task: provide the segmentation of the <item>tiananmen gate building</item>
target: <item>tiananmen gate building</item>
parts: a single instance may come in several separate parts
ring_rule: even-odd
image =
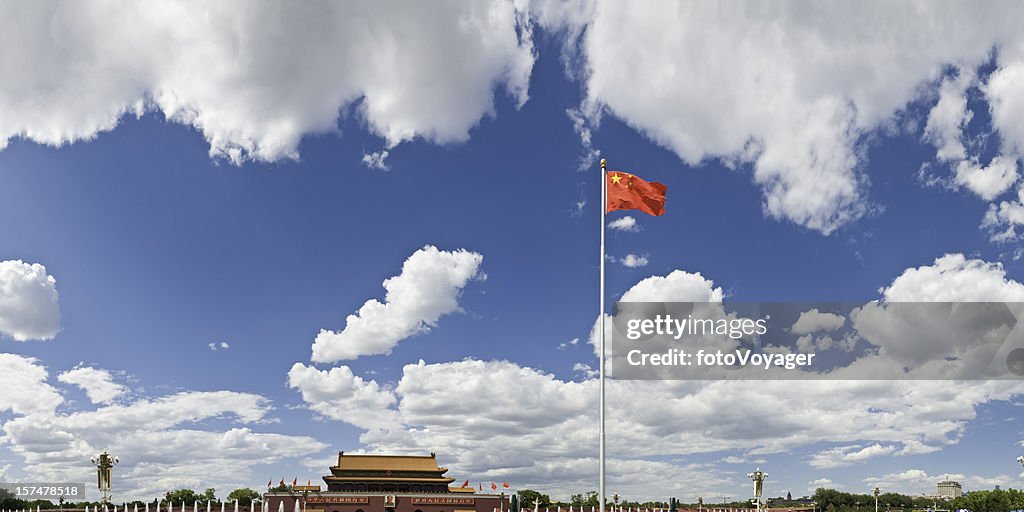
[[[478,493],[474,487],[452,486],[456,479],[445,476],[447,468],[438,466],[434,452],[427,456],[369,455],[347,455],[343,451],[338,454],[337,465],[330,467],[331,474],[323,477],[327,491],[321,491],[321,486],[298,486],[291,492],[273,492],[263,495],[269,512],[278,512],[283,502],[285,512],[295,512],[296,502],[303,512],[492,512],[496,510],[509,510],[508,496]]]

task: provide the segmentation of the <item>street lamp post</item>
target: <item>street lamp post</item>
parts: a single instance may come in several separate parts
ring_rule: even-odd
[[[878,502],[880,493],[880,488],[876,486],[873,490],[873,494],[875,502],[875,512],[879,512]]]
[[[754,490],[756,510],[760,512],[761,499],[763,488],[763,481],[769,475],[765,472],[762,472],[758,467],[754,472],[747,475],[754,483]]]
[[[112,468],[115,464],[119,463],[119,459],[110,455],[106,450],[91,459],[91,461],[97,468],[98,487],[102,496],[102,502],[105,504],[110,502],[111,478]]]

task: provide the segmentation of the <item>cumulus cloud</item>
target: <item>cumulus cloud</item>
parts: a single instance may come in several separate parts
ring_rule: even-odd
[[[1024,186],[1018,189],[1016,199],[1000,201],[998,205],[994,203],[990,204],[981,223],[982,229],[988,232],[991,241],[999,243],[1011,242],[1019,240],[1021,236],[1018,231],[1020,226],[1024,225]]]
[[[688,480],[686,492],[723,493],[731,484],[717,472],[692,465],[691,456],[741,451],[749,458],[825,444],[810,459],[818,468],[860,464],[879,458],[934,451],[958,442],[968,423],[977,417],[977,405],[1021,396],[1024,386],[1015,381],[960,381],[939,387],[928,381],[814,381],[801,384],[801,393],[793,393],[791,381],[766,381],[753,388],[743,381],[608,381],[608,424],[609,468],[634,469],[609,471],[610,486],[642,498],[653,488],[674,489],[682,473]],[[564,380],[540,370],[505,361],[465,361],[407,364],[394,387],[356,377],[346,368],[322,372],[298,365],[292,372],[312,375],[322,396],[302,395],[313,410],[344,411],[371,403],[391,422],[385,427],[356,413],[328,416],[364,428],[360,440],[371,451],[406,453],[437,450],[450,456],[452,472],[518,481],[532,488],[555,493],[593,480],[596,472],[598,382],[593,378],[593,365],[580,362],[572,369],[585,380]],[[667,275],[644,278],[622,295],[625,301],[720,301],[724,292],[701,274],[677,270]],[[986,279],[1004,278],[992,264],[940,259],[945,287],[921,289],[930,280],[914,273],[932,271],[927,267],[907,270],[887,288],[893,296],[912,296],[925,301],[927,292],[941,291],[969,280],[953,274],[982,272]],[[980,296],[987,289],[992,301],[1006,298],[994,288],[985,288],[958,296]],[[652,465],[650,457],[674,456],[672,461]],[[911,405],[929,403],[928,409]]]
[[[635,232],[640,230],[640,226],[634,217],[628,215],[621,218],[613,220],[608,223],[608,228],[613,230],[629,232]]]
[[[47,383],[48,372],[36,359],[13,354],[0,353],[0,389],[5,390],[0,395],[0,412],[9,411],[19,415],[28,415],[39,413],[51,412],[64,402],[59,392]]]
[[[620,258],[609,255],[608,259],[613,262],[618,263],[628,268],[637,268],[646,266],[649,262],[648,255],[638,255],[630,253],[625,256]]]
[[[574,346],[578,345],[579,339],[580,338],[576,337],[566,342],[560,343],[557,348],[560,350],[564,350],[568,348],[570,346]]]
[[[1007,191],[1017,180],[1018,176],[1017,163],[1016,159],[1002,156],[997,156],[990,161],[988,165],[983,166],[978,163],[977,159],[959,161],[955,168],[956,174],[955,179],[956,183],[969,189],[985,200],[992,200]]]
[[[588,378],[593,378],[599,376],[599,370],[595,370],[589,365],[582,363],[575,363],[573,366],[573,371],[578,372],[584,374]]]
[[[857,462],[862,462],[872,458],[886,455],[890,455],[896,452],[896,447],[892,445],[881,445],[877,443],[869,446],[854,445],[837,447],[818,452],[812,456],[808,462],[810,466],[821,469],[847,466]]]
[[[843,486],[837,486],[830,478],[822,478],[816,479],[808,482],[808,490],[814,490],[818,488],[840,488]]]
[[[0,411],[13,413],[0,426],[5,449],[22,460],[19,477],[38,480],[89,481],[91,469],[79,463],[105,448],[122,455],[118,473],[122,498],[148,499],[174,488],[233,488],[251,484],[253,465],[278,463],[289,458],[307,457],[328,447],[311,437],[255,432],[252,427],[266,422],[272,408],[270,401],[260,395],[227,391],[193,392],[185,391],[162,397],[113,401],[125,391],[111,382],[109,370],[81,367],[59,374],[58,381],[83,387],[97,408],[71,411],[59,410],[64,402],[58,391],[47,383],[49,373],[36,359],[10,354],[0,355]],[[219,429],[198,428],[198,423],[213,421],[232,424]]]
[[[300,391],[303,399],[312,410],[325,417],[346,422],[364,428],[385,427],[395,421],[396,413],[389,409],[397,402],[394,394],[374,381],[366,381],[354,375],[348,366],[340,366],[324,371],[296,362],[288,373],[288,386]]]
[[[385,150],[381,150],[381,151],[369,153],[364,153],[362,157],[362,163],[371,169],[382,170],[384,171],[389,170],[389,166],[386,161],[389,155],[389,151]]]
[[[842,327],[845,323],[845,319],[843,316],[827,312],[821,312],[816,308],[802,312],[798,319],[791,328],[792,333],[802,335],[820,331],[834,331]]]
[[[230,344],[226,342],[223,341],[219,342],[210,342],[207,346],[211,351],[226,350],[230,348]]]
[[[880,486],[884,489],[898,489],[907,494],[923,494],[932,495],[935,490],[935,483],[947,479],[957,481],[964,485],[964,489],[989,489],[998,486],[1005,488],[1015,486],[1015,477],[1004,474],[993,476],[984,476],[959,473],[952,473],[930,474],[923,470],[914,468],[890,473],[877,477],[868,477],[863,480],[868,487]]]
[[[31,264],[18,260],[0,261],[0,335],[5,335],[17,341],[24,341],[33,339],[46,340],[53,339],[60,330],[60,316],[56,286],[56,280],[48,274],[44,266],[37,263]]]
[[[689,468],[690,457],[700,454],[743,450],[751,456],[783,452],[818,443],[838,444],[838,448],[816,458],[817,465],[862,463],[875,457],[892,456],[908,443],[942,447],[953,443],[976,415],[975,405],[993,400],[1004,400],[1022,390],[1015,382],[965,382],[939,387],[927,382],[873,381],[819,381],[802,384],[800,393],[792,393],[792,382],[766,381],[753,388],[741,381],[608,381],[608,429],[609,467],[635,467],[639,474],[609,471],[610,484],[632,495],[647,496],[652,488],[678,485],[678,475],[696,476],[707,467]],[[377,413],[394,421],[370,428],[361,414],[344,414],[359,403],[352,390],[369,386],[347,371],[338,372],[340,393],[306,403],[315,408],[340,411],[332,417],[365,428],[360,440],[370,451],[409,453],[435,450],[448,456],[453,473],[514,480],[555,493],[593,480],[596,470],[598,382],[580,365],[585,381],[562,380],[545,372],[506,361],[466,361],[406,364],[397,385],[390,392],[376,386]],[[714,472],[700,479],[702,490],[721,492],[725,487]],[[676,461],[659,470],[650,465],[650,457],[673,455]],[[909,404],[931,403],[926,410]]]
[[[427,246],[412,254],[404,263],[400,274],[384,281],[386,293],[384,303],[374,299],[366,301],[358,312],[347,317],[345,328],[341,331],[321,330],[312,345],[312,362],[330,362],[355,358],[365,355],[389,353],[396,344],[407,337],[427,332],[445,315],[461,311],[458,302],[462,289],[473,279],[482,277],[480,270],[482,255],[465,250],[442,251],[432,246]]]
[[[127,391],[125,387],[114,382],[111,373],[105,370],[88,367],[77,367],[58,375],[58,381],[77,386],[85,391],[91,402],[95,404],[107,404],[112,402]]]
[[[520,105],[525,103],[535,54],[527,15],[513,2],[415,4],[369,1],[344,3],[312,2],[300,6],[270,4],[251,10],[245,2],[205,4],[171,1],[149,6],[49,1],[0,7],[0,46],[20,49],[0,57],[0,112],[0,148],[17,136],[52,146],[92,138],[115,127],[124,115],[157,112],[172,121],[195,128],[208,140],[211,155],[234,161],[296,158],[303,134],[334,131],[340,114],[360,116],[370,131],[384,138],[389,147],[417,137],[438,143],[463,142],[479,119],[494,113],[494,89],[504,89]]]
[[[938,100],[929,112],[923,138],[936,146],[936,160],[950,166],[953,171],[953,179],[947,184],[952,188],[966,188],[985,200],[990,201],[1007,191],[1018,179],[1017,156],[996,155],[986,166],[980,161],[978,144],[972,144],[966,133],[967,125],[973,117],[973,112],[968,107],[968,90],[978,85],[975,73],[970,69],[959,69],[955,75],[944,78],[939,87]]]
[[[961,254],[947,254],[934,260],[933,264],[907,269],[894,279],[890,285],[879,290],[885,301],[893,302],[945,302],[952,301],[975,302],[995,301],[1016,302],[1024,302],[1024,285],[1007,277],[1005,271],[1000,263],[992,263],[977,259],[969,259]]]
[[[596,125],[603,114],[615,115],[692,166],[714,157],[731,166],[751,166],[753,181],[762,188],[765,214],[828,234],[873,210],[863,169],[867,135],[888,128],[909,103],[930,95],[950,65],[966,71],[961,82],[947,84],[927,133],[937,141],[943,157],[970,157],[959,144],[961,128],[969,119],[961,94],[972,83],[970,71],[988,62],[995,47],[996,70],[979,86],[992,111],[992,127],[1003,139],[1003,159],[986,166],[973,159],[957,173],[964,186],[989,199],[1016,179],[1016,160],[1024,146],[1024,130],[1017,121],[1024,112],[1024,55],[1021,35],[1011,21],[1022,7],[1001,2],[978,9],[964,3],[944,2],[939,10],[931,3],[832,3],[797,9],[790,5],[701,4],[653,2],[639,6],[593,0],[571,8],[544,1],[531,6],[541,25],[568,33],[568,55],[579,54],[586,97],[582,109]],[[635,94],[637,82],[645,84],[644,94]]]

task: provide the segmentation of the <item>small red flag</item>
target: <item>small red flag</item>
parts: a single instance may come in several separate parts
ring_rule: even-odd
[[[606,212],[622,210],[639,210],[654,216],[659,216],[664,214],[667,187],[661,183],[653,182],[648,182],[632,174],[618,171],[607,171],[606,176],[607,197]]]
[[[491,485],[492,490],[497,490],[497,486],[493,481]]]
[[[307,480],[307,487],[311,486],[311,480]]]
[[[285,486],[285,481],[282,479],[281,478],[280,485],[281,487]]]
[[[478,482],[478,487],[481,492],[482,490],[482,482]]]
[[[510,488],[510,484],[507,482],[503,482],[502,486],[504,487],[502,488]]]
[[[462,484],[461,488],[466,488],[469,484],[469,480],[467,480]]]
[[[268,488],[272,486],[272,480],[270,482],[269,480],[267,486]]]
[[[294,480],[293,478],[293,487],[297,485],[297,476]]]

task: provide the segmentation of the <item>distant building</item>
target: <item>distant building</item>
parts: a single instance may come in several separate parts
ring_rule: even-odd
[[[947,479],[938,483],[937,486],[937,493],[938,497],[948,500],[958,498],[962,496],[962,485],[958,482]]]

